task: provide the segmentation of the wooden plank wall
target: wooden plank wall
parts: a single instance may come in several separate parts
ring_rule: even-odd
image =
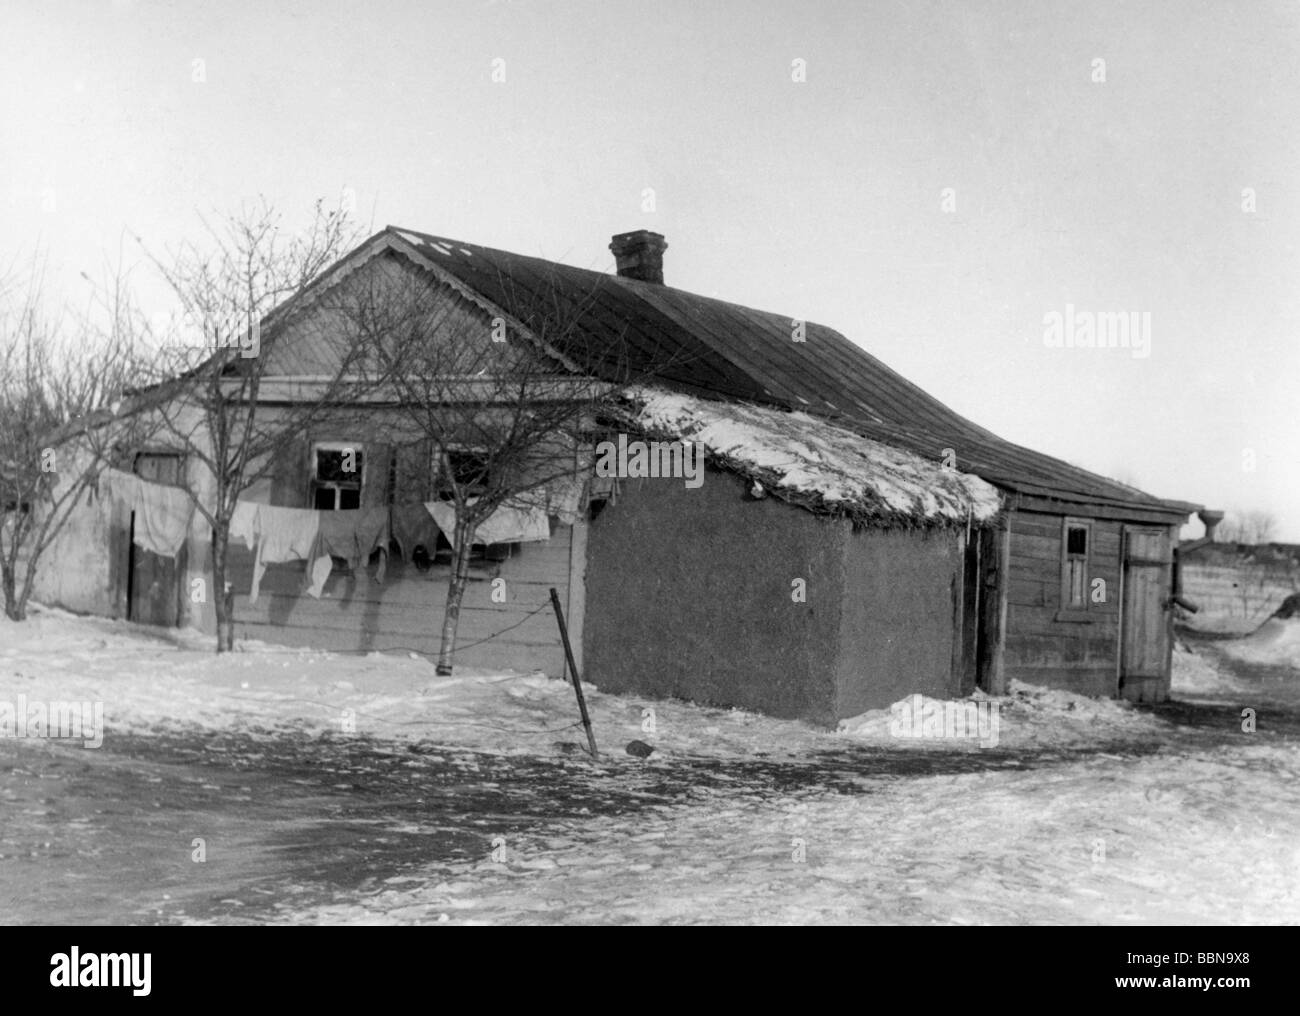
[[[1120,630],[1122,522],[1090,518],[1092,543],[1088,582],[1100,577],[1106,581],[1106,603],[1089,605],[1086,622],[1060,619],[1061,586],[1062,516],[1015,510],[1010,519],[1010,581],[1008,586],[1005,661],[1005,677],[1095,695],[1112,695],[1116,693]]]
[[[249,604],[253,555],[241,545],[231,549],[231,573],[235,591],[236,638],[259,639],[277,644],[336,650],[367,651],[407,649],[436,654],[449,574],[447,565],[434,565],[424,572],[392,555],[383,585],[335,568],[319,601],[302,590],[305,562],[270,565],[263,579],[257,604]],[[552,521],[552,538],[546,542],[520,544],[512,557],[474,570],[460,614],[458,666],[529,671],[540,669],[555,677],[563,674],[563,653],[554,616],[549,607],[549,587],[558,588],[562,603],[567,601],[572,529]],[[494,577],[505,579],[505,603],[493,603],[490,596]],[[372,576],[377,568],[372,564],[366,571]]]

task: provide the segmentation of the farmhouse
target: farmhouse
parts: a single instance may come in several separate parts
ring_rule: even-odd
[[[541,520],[500,529],[475,552],[458,640],[459,665],[564,671],[563,654],[547,603],[550,587],[561,591],[584,678],[607,690],[680,697],[827,723],[916,694],[942,698],[1003,690],[1013,677],[1095,695],[1159,701],[1169,689],[1171,567],[1176,531],[1196,505],[1158,498],[1002,440],[947,408],[832,329],[674,289],[663,282],[664,237],[643,230],[614,237],[615,276],[388,226],[331,268],[318,285],[346,285],[379,272],[426,279],[446,303],[442,324],[538,334],[543,307],[565,307],[590,350],[611,350],[593,369],[645,377],[592,439],[691,444],[704,450],[703,479],[596,475],[549,499]],[[272,562],[251,595],[258,551],[235,546],[236,634],[282,644],[354,651],[436,651],[451,550],[428,454],[336,420],[284,440],[271,481],[244,496],[267,509],[301,512],[333,527],[366,514],[374,525],[352,561],[339,560],[307,590],[310,561]],[[141,546],[133,509],[106,497],[79,513],[54,551],[37,596],[77,610],[214,631],[212,603],[192,591],[210,587],[211,535],[194,519],[179,554],[164,558]],[[291,335],[274,346],[261,397],[269,410],[309,397],[327,349]],[[144,480],[175,484],[197,469],[171,448],[142,448],[129,465]],[[340,456],[351,452],[359,468],[341,473]],[[358,422],[380,410],[357,404]]]

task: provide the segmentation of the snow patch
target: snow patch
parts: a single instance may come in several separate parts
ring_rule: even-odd
[[[634,412],[636,424],[652,434],[672,434],[684,440],[701,442],[714,455],[754,478],[788,491],[819,497],[825,505],[935,522],[989,521],[1001,507],[997,490],[979,477],[952,469],[908,451],[878,442],[802,413],[738,403],[706,400],[678,393],[646,388],[630,393],[640,408]]]

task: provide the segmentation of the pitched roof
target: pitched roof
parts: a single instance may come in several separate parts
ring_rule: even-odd
[[[530,329],[556,310],[574,315],[590,348],[618,350],[618,361],[608,368],[652,371],[657,382],[668,383],[690,394],[736,399],[808,413],[860,434],[938,461],[951,448],[958,468],[1020,495],[1183,516],[1200,506],[1162,499],[1003,439],[956,413],[831,328],[806,321],[803,342],[792,341],[793,319],[672,288],[391,226],[381,233],[401,250],[404,245]]]

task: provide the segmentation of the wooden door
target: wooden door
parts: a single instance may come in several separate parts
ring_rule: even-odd
[[[1124,556],[1121,641],[1120,687],[1123,698],[1141,701],[1159,701],[1167,698],[1171,642],[1170,638],[1171,550],[1168,530],[1126,527],[1124,534]]]
[[[131,519],[131,531],[128,604],[128,619],[140,623],[174,627],[179,625],[181,596],[180,581],[184,571],[185,548],[174,558],[161,557],[136,545],[134,539],[134,512]],[[180,486],[182,481],[183,457],[167,453],[142,453],[135,458],[134,472],[147,482]]]
[[[1010,564],[1010,540],[1009,521],[1005,516],[996,527],[981,530],[978,551],[978,609],[976,650],[978,687],[990,695],[1004,695],[1008,693],[1004,661],[1004,656]]]
[[[963,698],[975,692],[978,682],[978,665],[980,602],[980,530],[973,529],[963,540],[963,555],[962,582],[958,594],[954,656],[955,692]]]

